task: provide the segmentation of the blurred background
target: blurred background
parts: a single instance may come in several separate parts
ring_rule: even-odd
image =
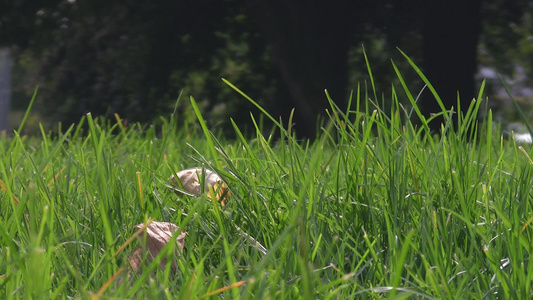
[[[398,65],[415,96],[423,88],[422,83],[398,51],[397,46],[419,65],[436,88],[448,108],[457,106],[457,90],[464,102],[476,97],[480,82],[487,78],[488,87],[485,92],[490,107],[496,111],[496,119],[506,124],[516,122],[517,114],[500,83],[499,75],[506,79],[526,112],[530,113],[533,102],[533,1],[525,0],[451,0],[447,1],[397,0],[370,1],[354,0],[322,1],[196,0],[171,1],[125,0],[11,0],[0,3],[0,130],[12,130],[19,124],[35,89],[39,85],[38,96],[26,128],[27,133],[39,133],[39,123],[52,130],[59,122],[65,125],[77,122],[88,112],[111,119],[116,112],[128,122],[157,123],[160,116],[167,117],[172,111],[181,90],[184,96],[178,107],[178,123],[195,120],[187,96],[194,95],[211,127],[224,132],[231,132],[230,116],[244,129],[250,122],[249,112],[257,112],[254,107],[220,80],[225,78],[241,89],[275,116],[286,121],[291,109],[295,108],[295,124],[300,136],[314,137],[318,118],[328,106],[324,88],[339,106],[345,107],[350,92],[360,83],[362,88],[371,87],[363,54],[363,46],[371,65],[378,95],[368,97],[386,107],[396,78],[390,59]],[[426,90],[419,101],[425,115],[441,110]]]

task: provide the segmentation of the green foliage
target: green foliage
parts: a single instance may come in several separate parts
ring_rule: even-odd
[[[112,120],[114,112],[132,122],[152,123],[158,116],[171,110],[178,92],[182,90],[197,97],[205,114],[213,125],[219,125],[222,118],[230,114],[239,118],[247,111],[246,106],[237,107],[219,78],[227,77],[252,91],[260,91],[264,97],[273,98],[273,79],[268,50],[255,23],[244,12],[245,7],[237,3],[230,5],[222,2],[210,5],[210,9],[206,10],[204,4],[168,1],[155,4],[150,1],[88,1],[49,1],[40,9],[31,6],[35,11],[27,17],[38,25],[28,38],[32,42],[28,45],[16,40],[13,51],[17,60],[15,70],[13,102],[25,104],[29,92],[37,85],[41,86],[40,99],[35,107],[44,117],[44,121],[74,123],[82,116],[89,112]],[[187,104],[179,107],[179,115],[186,121],[190,120],[192,110]],[[16,26],[16,23],[0,23],[0,27],[5,26]]]
[[[269,135],[251,114],[256,134],[248,139],[233,121],[236,140],[230,141],[212,133],[194,98],[190,100],[201,131],[175,127],[176,111],[157,128],[124,123],[120,118],[114,123],[89,115],[54,137],[43,132],[41,138],[21,136],[0,137],[0,294],[2,298],[84,298],[91,294],[124,298],[169,298],[187,299],[218,296],[235,299],[364,299],[389,298],[469,299],[488,298],[527,299],[532,297],[533,265],[529,263],[533,237],[531,151],[503,137],[490,112],[484,120],[478,120],[477,115],[483,103],[481,98],[471,103],[455,129],[453,124],[444,125],[441,135],[431,135],[425,119],[420,127],[411,121],[412,110],[402,105],[400,99],[408,97],[417,111],[414,94],[402,80],[401,72],[396,68],[400,82],[387,97],[392,104],[386,109],[369,103],[366,111],[360,109],[369,95],[378,92],[356,89],[346,107],[338,107],[328,96],[330,121],[314,142],[298,140],[291,124],[285,126],[230,82],[226,83],[256,106],[275,127]],[[136,224],[144,223],[149,219],[171,222],[187,230],[185,249],[178,259],[177,274],[156,269],[159,260],[172,249],[159,256],[147,269],[128,280],[124,273],[113,278],[126,264],[135,243],[118,252],[132,234]],[[169,177],[178,170],[201,165],[217,172],[229,186],[232,194],[229,203],[223,207],[205,197],[177,196],[166,188]]]
[[[486,2],[483,11],[485,18],[483,29],[483,34],[480,41],[479,61],[482,66],[487,66],[498,72],[498,76],[504,76],[508,82],[509,87],[518,93],[525,90],[527,92],[514,95],[529,118],[533,116],[532,106],[533,102],[528,88],[533,84],[533,62],[531,54],[533,50],[533,7],[529,1],[516,1],[510,2],[500,1]],[[487,95],[493,95],[491,105],[501,117],[497,118],[513,122],[521,119],[514,107],[506,105],[509,101],[508,97],[494,93],[499,88],[502,92],[505,88],[497,77],[487,81]]]
[[[531,74],[531,49],[532,42],[530,38],[533,30],[533,24],[531,20],[533,13],[533,8],[529,1],[522,0],[511,2],[498,1],[487,3],[484,7],[483,12],[486,17],[483,27],[484,31],[482,38],[481,45],[483,50],[480,56],[482,64],[494,65],[500,72],[509,75],[513,73],[515,64],[522,66]]]

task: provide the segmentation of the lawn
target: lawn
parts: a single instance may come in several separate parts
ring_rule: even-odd
[[[440,134],[431,133],[416,104],[415,92],[408,89],[397,69],[400,85],[385,97],[391,106],[386,110],[377,105],[362,105],[369,99],[377,99],[375,90],[355,89],[347,108],[339,108],[330,100],[329,118],[315,141],[300,140],[290,126],[291,119],[281,123],[264,111],[262,116],[251,116],[257,128],[254,136],[244,136],[234,123],[236,140],[228,140],[212,132],[192,97],[178,101],[190,101],[198,122],[184,125],[174,114],[162,117],[159,126],[127,125],[117,114],[114,122],[87,115],[79,123],[52,134],[43,131],[40,137],[21,136],[25,120],[12,136],[0,136],[0,298],[75,298],[220,299],[374,299],[378,298],[477,299],[485,298],[532,299],[533,266],[528,263],[533,248],[532,147],[518,144],[492,122],[491,112],[479,118],[483,100],[461,103],[470,107],[457,124],[446,122]],[[196,167],[216,173],[228,188],[223,206],[219,192],[202,186],[200,195],[189,193],[184,185],[171,185],[171,177],[179,171]],[[148,226],[162,222],[175,224],[169,238],[152,256]],[[133,252],[142,268],[132,267]],[[245,100],[254,101],[228,82]],[[260,117],[272,131],[258,126]],[[451,110],[440,113],[449,118]],[[421,80],[431,87],[421,72]],[[199,175],[200,184],[207,180]]]

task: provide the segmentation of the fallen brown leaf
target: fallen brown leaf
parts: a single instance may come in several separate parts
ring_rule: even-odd
[[[154,221],[146,227],[146,234],[142,234],[137,237],[143,245],[143,247],[138,247],[129,255],[128,259],[132,269],[135,272],[140,272],[142,268],[142,260],[145,249],[149,251],[150,255],[148,255],[146,263],[148,264],[159,254],[161,250],[171,239],[178,230],[178,226],[172,223],[166,222],[158,222]],[[178,256],[183,251],[186,232],[184,231],[179,234],[176,238],[176,248],[175,255]],[[167,261],[166,257],[162,259],[160,266],[163,271],[166,267]],[[138,230],[144,227],[144,224],[140,224],[133,227]],[[173,263],[171,268],[175,271],[177,266]]]
[[[222,204],[220,205],[226,205],[228,198],[231,194],[227,185],[220,177],[220,176],[211,170],[199,168],[193,168],[180,171],[176,175],[171,177],[171,183],[179,187],[178,178],[186,192],[199,196],[203,190],[200,183],[200,178],[204,178],[203,172],[205,171],[205,175],[204,190],[210,199],[214,198]],[[181,193],[175,191],[177,194]]]

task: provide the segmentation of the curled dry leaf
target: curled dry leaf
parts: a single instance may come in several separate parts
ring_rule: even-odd
[[[142,267],[143,251],[148,250],[150,254],[147,258],[147,263],[151,262],[159,253],[164,246],[169,242],[178,229],[178,226],[172,223],[166,222],[152,222],[146,229],[146,234],[139,235],[138,238],[142,243],[147,243],[142,247],[138,247],[129,255],[128,259],[134,272],[140,272]],[[176,246],[175,256],[179,254],[177,250],[179,248],[180,253],[183,251],[186,232],[181,232],[176,238]],[[160,266],[163,271],[166,266],[167,260],[165,257],[161,262]],[[144,224],[140,224],[133,227],[137,230],[143,228]],[[177,266],[173,263],[171,268],[175,271]]]
[[[217,173],[207,169],[195,168],[180,171],[174,176],[171,179],[171,183],[179,187],[178,178],[186,191],[195,195],[200,195],[202,190],[201,183],[200,185],[201,180],[205,180],[204,186],[204,191],[208,192],[207,196],[211,199],[215,198],[218,202],[219,200],[222,205],[226,205],[228,198],[231,194],[227,185],[223,181]],[[205,171],[205,179],[204,176],[203,171]]]

